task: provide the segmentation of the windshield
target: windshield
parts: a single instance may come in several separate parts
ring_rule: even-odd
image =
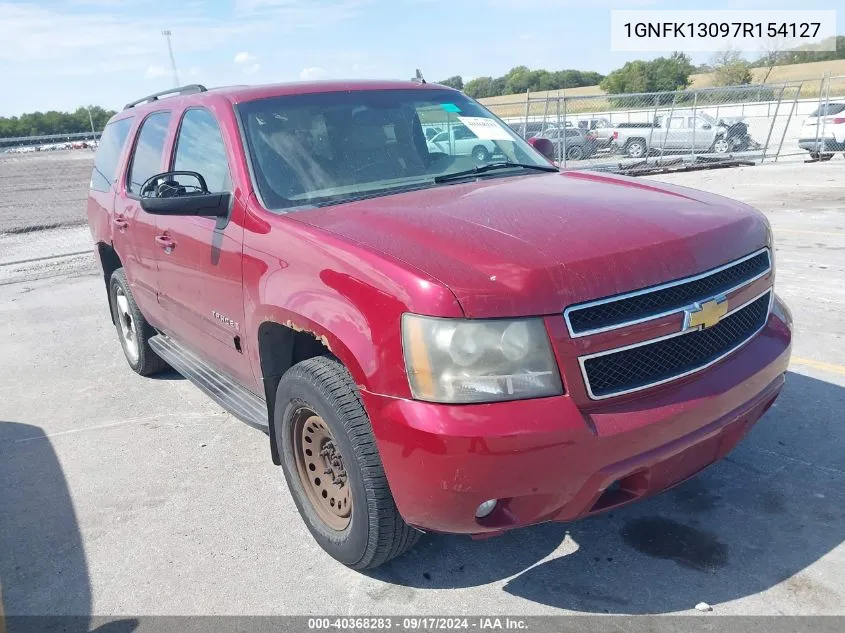
[[[258,190],[265,205],[270,209],[291,210],[297,207],[322,206],[359,198],[443,185],[449,179],[437,178],[493,163],[517,163],[550,167],[547,161],[507,126],[479,104],[458,92],[440,89],[402,89],[317,93],[269,98],[247,102],[237,106]],[[541,172],[515,166],[493,171],[485,171],[483,178]]]

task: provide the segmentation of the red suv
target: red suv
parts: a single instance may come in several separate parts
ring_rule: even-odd
[[[791,342],[791,315],[774,292],[772,231],[763,215],[744,204],[698,191],[600,173],[560,171],[485,108],[458,91],[419,81],[310,83],[216,89],[190,86],[128,104],[104,129],[92,176],[88,215],[104,275],[113,320],[130,366],[144,376],[172,366],[238,417],[268,432],[270,456],[281,467],[303,519],[319,544],[337,560],[358,570],[377,566],[407,550],[423,531],[487,536],[538,522],[574,520],[656,493],[687,479],[729,452],[774,401],[784,382]],[[464,153],[430,150],[422,126],[445,128],[461,125],[497,147],[484,161]]]

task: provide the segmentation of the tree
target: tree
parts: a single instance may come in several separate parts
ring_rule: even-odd
[[[469,96],[476,99],[484,98],[494,96],[492,88],[493,80],[490,76],[486,77],[478,77],[467,82],[464,87],[464,92]]]
[[[752,80],[752,76],[749,63],[742,57],[740,51],[730,50],[718,52],[713,56],[711,62],[714,69],[714,85],[719,86],[728,86],[745,85],[750,84]]]
[[[54,111],[26,113],[18,117],[0,118],[0,138],[83,133],[91,131],[91,120],[93,120],[95,130],[99,131],[104,128],[108,120],[116,112],[105,110],[99,106],[79,107],[72,113]],[[91,116],[89,120],[89,110]]]
[[[784,51],[785,45],[784,40],[774,39],[769,39],[764,41],[763,53],[758,61],[760,66],[766,69],[762,79],[761,83],[765,84],[772,72],[774,67],[782,63],[785,59]]]
[[[458,75],[458,76],[449,77],[449,78],[442,81],[436,82],[442,85],[447,86],[459,90],[464,90],[464,83],[462,77]]]
[[[669,57],[659,57],[650,61],[637,60],[626,63],[623,67],[612,72],[601,82],[600,87],[607,92],[613,94],[636,92],[672,91],[688,88],[690,75],[696,70],[687,54],[676,52]]]

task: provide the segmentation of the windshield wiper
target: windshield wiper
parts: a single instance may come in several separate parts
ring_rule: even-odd
[[[434,183],[442,183],[473,176],[496,170],[511,168],[521,168],[547,172],[559,172],[558,168],[551,165],[541,165],[504,161],[477,166],[469,170],[460,171],[441,175],[434,177]]]

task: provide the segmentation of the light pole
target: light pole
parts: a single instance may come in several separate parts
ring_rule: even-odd
[[[92,138],[94,140],[96,140],[96,132],[90,107],[86,107],[87,113],[88,111],[90,126],[91,124]]]
[[[180,85],[180,84],[174,56],[171,41],[172,32],[168,29],[164,29],[166,30],[162,30],[162,34],[167,41],[168,50],[174,79],[176,88]]]

